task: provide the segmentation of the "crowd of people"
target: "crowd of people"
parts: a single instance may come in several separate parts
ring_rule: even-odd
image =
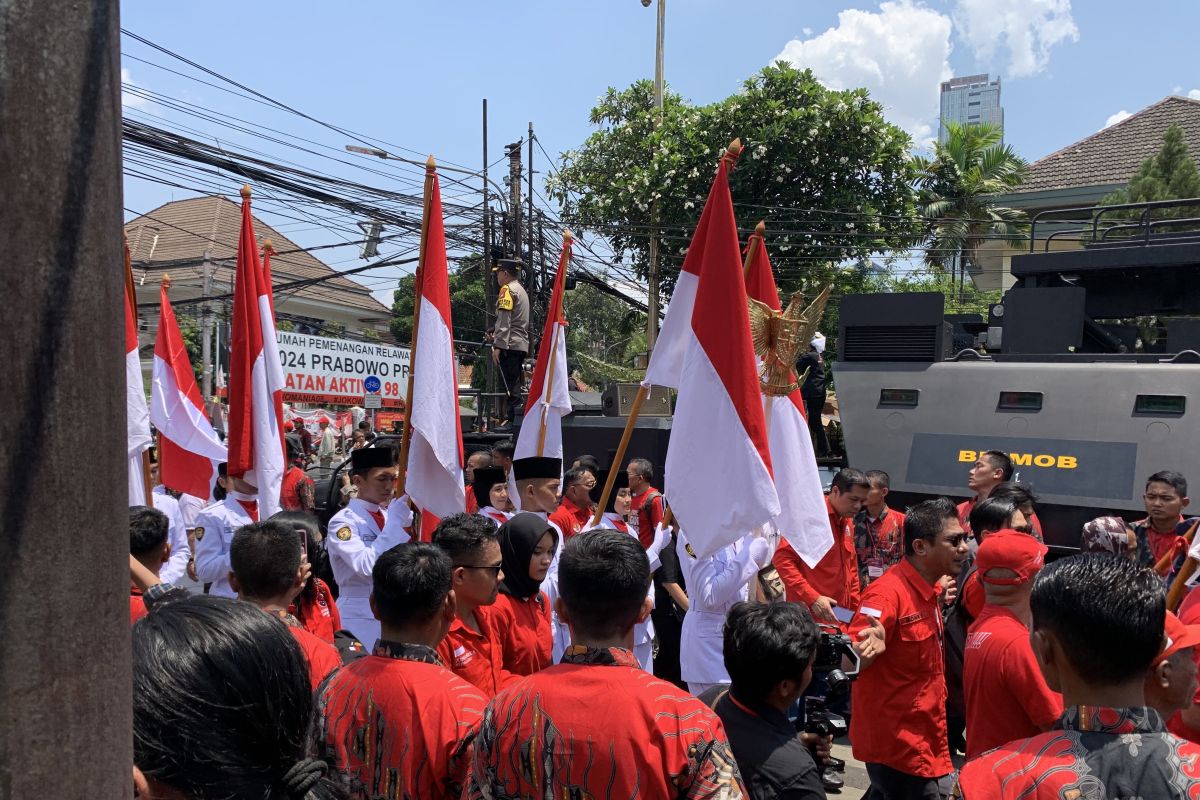
[[[1196,705],[1200,594],[1188,594],[1171,614],[1167,590],[1197,557],[1184,476],[1160,471],[1146,481],[1144,521],[1100,516],[1081,531],[1081,553],[1048,563],[1033,491],[1012,481],[1012,463],[1004,452],[984,451],[968,472],[966,502],[933,497],[901,511],[889,506],[886,472],[840,469],[825,499],[834,546],[813,564],[768,526],[709,554],[698,554],[655,482],[654,466],[642,457],[604,469],[595,457],[514,459],[511,441],[466,459],[468,510],[436,521],[397,494],[397,452],[384,445],[351,449],[348,479],[354,491],[323,530],[304,503],[260,521],[254,487],[220,470],[221,500],[206,507],[158,486],[153,507],[130,509],[131,618],[134,648],[135,784],[140,797],[388,798],[681,797],[820,798],[841,785],[828,720],[846,718],[854,756],[865,763],[873,798],[1200,797],[1200,706]],[[190,573],[203,590],[182,588]],[[598,508],[609,479],[615,489]]]

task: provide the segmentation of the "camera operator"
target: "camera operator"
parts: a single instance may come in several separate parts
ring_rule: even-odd
[[[868,588],[850,625],[851,635],[881,625],[885,636],[883,653],[870,652],[874,637],[855,643],[861,658],[861,670],[852,698],[850,733],[855,757],[864,762],[872,785],[872,800],[936,800],[950,796],[952,765],[948,746],[942,624],[939,581],[946,575],[957,575],[967,554],[967,538],[953,504],[944,497],[919,503],[908,510],[904,525],[905,558]]]
[[[715,686],[701,695],[701,700],[712,707],[723,723],[750,799],[783,798],[787,800],[809,800],[826,797],[819,769],[810,748],[822,759],[827,759],[832,738],[798,733],[786,715],[790,707],[799,699],[810,681],[820,634],[808,611],[789,601],[764,604],[740,602],[729,611],[723,630],[724,662],[732,683],[731,687]]]

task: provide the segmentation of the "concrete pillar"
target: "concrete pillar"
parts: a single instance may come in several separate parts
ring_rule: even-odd
[[[125,599],[128,582],[126,489],[119,38],[118,0],[0,0],[0,241],[3,312],[0,336],[5,413],[0,416],[0,798],[132,797],[129,627]]]

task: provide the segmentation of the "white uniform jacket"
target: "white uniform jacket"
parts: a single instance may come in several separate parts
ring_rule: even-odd
[[[331,518],[326,539],[330,565],[339,588],[338,607],[341,614],[343,626],[356,635],[370,651],[380,635],[380,625],[371,612],[369,598],[372,591],[372,571],[378,556],[389,549],[410,539],[402,524],[407,509],[398,507],[392,515],[378,505],[353,497],[348,505]],[[384,512],[386,522],[381,529],[372,516],[371,511]]]
[[[228,577],[230,570],[229,548],[234,532],[239,528],[253,522],[250,516],[234,497],[228,496],[223,500],[204,508],[196,518],[196,549],[195,560],[198,579],[202,582],[211,583],[209,594],[232,598],[236,596],[229,583]]]
[[[680,654],[681,676],[685,682],[706,684],[729,683],[730,679],[723,662],[723,630],[726,614],[734,604],[748,599],[748,583],[757,576],[759,567],[752,557],[748,538],[728,545],[707,558],[696,559],[689,552],[685,535],[681,530],[677,539],[677,553],[687,588],[689,608],[683,622]]]
[[[163,583],[174,583],[186,574],[187,563],[192,559],[180,502],[164,491],[160,492],[161,486],[152,491],[152,500],[154,508],[164,513],[169,519],[169,539],[171,550],[167,563],[162,566],[159,576]]]

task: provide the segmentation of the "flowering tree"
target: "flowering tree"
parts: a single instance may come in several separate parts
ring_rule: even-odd
[[[882,106],[870,99],[866,90],[832,91],[822,86],[811,74],[780,62],[745,80],[741,92],[710,106],[693,106],[674,93],[665,94],[662,121],[658,125],[651,82],[641,81],[624,90],[609,89],[591,112],[591,122],[599,128],[579,148],[563,153],[561,169],[546,182],[569,225],[597,232],[644,279],[647,273],[650,233],[660,235],[664,294],[670,293],[708,190],[719,154],[737,136],[745,147],[730,183],[744,239],[759,219],[767,221],[767,240],[782,292],[837,281],[842,263],[912,244],[921,231],[910,186],[914,173],[909,156],[910,137],[884,119]]]

